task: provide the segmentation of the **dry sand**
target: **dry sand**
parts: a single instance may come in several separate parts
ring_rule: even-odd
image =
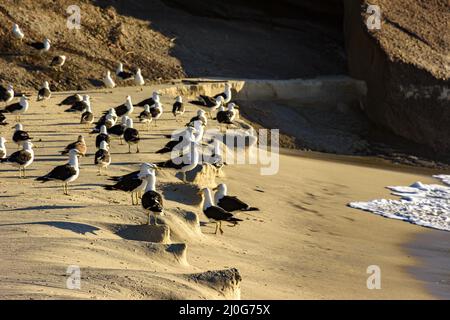
[[[380,217],[346,207],[347,202],[388,196],[385,185],[407,185],[417,180],[432,182],[427,172],[417,173],[365,164],[352,157],[351,161],[281,154],[279,174],[272,176],[260,176],[258,166],[243,165],[225,167],[226,177],[216,179],[227,183],[231,194],[238,194],[242,199],[262,210],[240,215],[245,221],[233,228],[226,227],[223,237],[212,234],[214,226],[209,224],[198,226],[194,212],[203,223],[208,220],[202,215],[194,187],[183,185],[170,169],[159,173],[157,188],[165,195],[167,212],[165,220],[170,229],[170,239],[166,237],[164,244],[147,242],[148,230],[141,226],[146,220],[146,214],[140,206],[131,206],[129,194],[102,190],[107,178],[98,176],[93,164],[94,138],[79,122],[79,115],[65,113],[56,105],[64,96],[54,96],[43,109],[40,103],[32,102],[29,112],[22,119],[23,126],[35,139],[36,160],[30,168],[27,180],[19,180],[17,171],[2,163],[0,170],[0,298],[78,298],[111,299],[238,298],[240,293],[233,285],[240,277],[232,270],[221,275],[229,286],[225,292],[218,289],[221,285],[212,281],[208,270],[238,269],[242,277],[240,297],[244,299],[382,299],[436,298],[448,293],[448,282],[436,283],[436,279],[448,276],[442,268],[450,259],[448,248],[439,250],[433,241],[421,241],[418,236],[441,237],[441,243],[449,243],[450,234]],[[164,96],[165,112],[157,128],[140,132],[144,138],[140,154],[127,154],[128,146],[112,143],[112,163],[108,175],[121,174],[135,170],[140,162],[157,161],[168,158],[153,153],[168,140],[161,135],[169,133],[178,126],[169,112],[173,96]],[[67,160],[57,152],[82,133],[87,137],[89,156],[81,159],[81,176],[70,188],[71,196],[63,196],[61,185],[51,182],[42,185],[32,179],[48,172],[52,167],[63,163]],[[129,93],[135,103],[149,95],[154,88],[146,87],[143,92],[133,88],[119,88],[110,93],[103,91],[92,93],[94,113],[98,116],[104,109],[121,104]],[[366,286],[368,265],[379,265],[382,272],[382,290],[368,290]],[[81,269],[81,290],[66,289],[66,270],[69,265],[78,265]],[[1,135],[11,139],[12,129],[8,126],[0,128]],[[197,110],[189,105],[184,119],[190,118]],[[430,261],[441,261],[439,266],[418,258],[422,255]],[[16,150],[12,143],[8,143],[9,152]],[[422,278],[424,272],[435,277]],[[136,107],[134,117],[142,110]],[[441,290],[433,290],[439,285]]]

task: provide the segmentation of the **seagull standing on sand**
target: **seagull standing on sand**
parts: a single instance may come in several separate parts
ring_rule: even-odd
[[[238,211],[259,211],[259,208],[251,207],[247,204],[240,200],[235,196],[231,196],[227,195],[227,188],[226,184],[222,183],[217,186],[214,190],[217,190],[214,196],[214,200],[217,205],[225,210],[229,212]]]
[[[3,112],[10,113],[16,116],[16,122],[20,122],[20,115],[24,113],[28,110],[29,106],[28,98],[24,95],[22,95],[19,102],[17,103],[11,104],[7,106],[2,110],[0,112],[3,113]]]
[[[17,24],[14,24],[13,26],[12,33],[14,38],[20,41],[24,38],[24,34],[20,28]]]
[[[61,151],[61,155],[64,155],[69,154],[72,149],[75,149],[80,155],[85,156],[87,151],[87,146],[84,137],[81,135],[79,135],[76,141],[67,145],[63,151]]]
[[[86,94],[84,94],[81,101],[76,101],[75,104],[74,102],[70,108],[65,110],[65,112],[78,112],[82,113],[86,111],[87,107],[90,106],[90,96]]]
[[[75,149],[71,149],[69,152],[69,161],[67,164],[58,166],[56,167],[46,175],[38,178],[35,180],[44,182],[58,180],[63,183],[63,191],[65,195],[69,195],[68,190],[68,184],[76,180],[79,176],[78,151]]]
[[[50,64],[51,67],[59,68],[60,71],[63,65],[64,65],[66,60],[66,56],[64,55],[58,55],[53,58]]]
[[[32,139],[29,135],[28,132],[24,131],[23,128],[22,124],[18,123],[15,126],[15,131],[13,135],[12,140],[20,147],[21,145],[22,147],[24,143],[27,142]]]
[[[158,101],[156,102],[155,102],[154,106],[150,108],[150,112],[154,121],[155,126],[157,125],[156,122],[156,120],[160,118],[162,116],[163,112],[163,108],[162,104]]]
[[[145,83],[145,81],[141,73],[141,69],[139,68],[138,68],[134,77],[134,81],[135,85],[139,86],[143,86]]]
[[[150,130],[150,124],[152,121],[152,116],[150,112],[150,107],[147,103],[144,107],[144,110],[140,113],[138,118],[141,123],[146,123],[147,125],[147,130]]]
[[[7,153],[6,144],[5,146],[6,139],[4,137],[0,137],[0,159],[2,159],[6,158]]]
[[[14,97],[14,93],[13,86],[9,84],[6,88],[2,86],[0,86],[0,101],[4,102],[5,104],[5,106],[10,102],[12,101]]]
[[[50,51],[49,50],[51,45],[51,41],[47,38],[45,38],[43,42],[32,42],[27,44],[36,50],[37,50],[39,54],[42,54],[44,52]]]
[[[191,118],[188,124],[188,125],[200,119],[205,126],[207,125],[207,118],[205,114],[206,114],[204,110],[203,109],[199,109],[197,112],[197,115]]]
[[[39,90],[37,96],[37,101],[41,101],[48,100],[51,96],[51,92],[50,90],[48,81],[44,81],[43,85]]]
[[[111,162],[111,158],[110,154],[108,150],[108,145],[105,140],[100,143],[100,147],[95,154],[95,158],[94,163],[99,169],[99,175],[102,175],[102,169],[105,170],[107,169]]]
[[[82,113],[80,121],[80,124],[84,124],[87,126],[93,123],[94,121],[94,115],[91,108],[90,104],[88,104],[88,105],[85,112]]]
[[[105,76],[103,80],[104,84],[106,87],[111,89],[115,87],[116,85],[114,81],[111,77],[111,74],[109,70],[106,72]]]
[[[152,97],[148,98],[143,100],[137,104],[135,105],[137,106],[144,107],[147,103],[149,106],[153,106],[155,103],[160,101],[160,95],[158,92],[154,91],[152,94]]]
[[[127,96],[126,98],[126,102],[125,103],[114,108],[116,113],[118,117],[127,116],[131,116],[132,112],[133,114],[134,108],[131,100],[131,96]]]
[[[19,178],[26,178],[26,168],[33,163],[34,159],[34,152],[32,148],[33,144],[29,141],[23,142],[23,150],[17,151],[12,154],[8,157],[0,158],[0,162],[5,162],[9,163],[15,167],[19,168]]]
[[[148,174],[150,168],[156,169],[155,165],[147,163],[142,163],[140,169],[140,170],[118,177],[113,177],[109,180],[117,181],[116,184],[109,186],[104,186],[104,190],[118,190],[131,193],[132,205],[139,205],[139,194],[143,192],[147,185],[147,181],[148,180],[144,179],[145,174]]]
[[[162,195],[156,191],[156,182],[155,169],[149,169],[149,172],[146,173],[143,178],[147,181],[147,186],[146,184],[145,192],[142,197],[142,207],[148,211],[148,224],[150,225],[151,221],[150,218],[152,214],[154,218],[154,224],[158,226],[156,215],[160,215],[160,216],[164,215],[164,201]]]
[[[124,71],[123,68],[123,64],[119,62],[116,71],[116,76],[120,79],[124,81],[130,80],[133,79],[134,76],[133,73]]]
[[[230,84],[228,83],[225,84],[224,92],[221,93],[214,96],[214,98],[218,98],[216,97],[221,96],[223,97],[223,103],[226,104],[230,102],[232,97],[231,88]]]
[[[181,116],[184,114],[185,110],[185,108],[181,96],[177,96],[176,99],[175,103],[173,105],[172,112],[177,122],[178,120],[177,116]]]
[[[124,139],[128,145],[129,147],[129,153],[131,153],[131,145],[136,145],[137,148],[136,153],[140,153],[139,146],[140,139],[139,135],[139,131],[137,129],[133,128],[133,121],[132,119],[127,117],[126,124],[126,128],[123,135]]]
[[[122,142],[122,138],[125,130],[126,128],[126,123],[127,117],[125,116],[121,118],[121,123],[113,126],[107,130],[109,135],[119,138],[120,142],[120,144],[124,144]]]
[[[107,132],[107,127],[104,125],[103,124],[100,128],[100,133],[97,135],[96,140],[96,148],[100,148],[100,145],[103,141],[107,143],[109,147],[110,143],[110,138]]]
[[[239,222],[244,221],[234,217],[233,214],[227,211],[220,207],[214,205],[211,192],[208,187],[201,190],[201,194],[203,202],[203,212],[208,219],[214,221],[216,224],[215,234],[217,234],[218,229],[222,235],[223,234],[222,225],[222,221],[233,223],[235,226]]]

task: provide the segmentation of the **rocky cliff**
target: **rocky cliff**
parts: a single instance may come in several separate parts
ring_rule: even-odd
[[[407,139],[432,147],[438,153],[450,153],[450,125],[449,54],[450,44],[448,36],[448,18],[449,6],[447,0],[371,0],[370,4],[379,5],[381,16],[380,29],[368,30],[366,23],[370,15],[366,12],[369,1],[359,0],[345,0],[345,18],[344,29],[349,70],[350,75],[356,78],[366,80],[368,87],[368,95],[364,107],[366,113],[372,121]]]

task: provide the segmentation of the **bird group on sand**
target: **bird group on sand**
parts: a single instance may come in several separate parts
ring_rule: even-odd
[[[64,112],[80,114],[74,122],[89,128],[89,134],[95,134],[95,151],[93,164],[98,170],[98,176],[105,176],[114,184],[102,186],[105,190],[131,193],[131,205],[141,205],[148,215],[148,223],[157,225],[165,214],[165,201],[163,195],[157,189],[157,172],[161,170],[176,169],[180,175],[183,183],[188,183],[187,174],[199,166],[207,163],[221,169],[225,164],[221,156],[221,143],[216,138],[208,142],[212,148],[211,156],[206,159],[202,157],[205,129],[208,123],[207,112],[211,121],[215,121],[222,133],[223,126],[230,127],[238,115],[238,107],[232,101],[232,93],[230,84],[226,83],[223,92],[213,96],[201,95],[189,104],[199,107],[195,115],[177,132],[169,136],[170,140],[153,152],[157,154],[171,154],[171,159],[152,163],[142,163],[139,170],[120,176],[109,176],[107,172],[114,159],[115,139],[127,143],[130,155],[133,149],[138,153],[145,147],[140,130],[142,125],[149,132],[151,122],[156,128],[158,121],[163,121],[164,109],[159,92],[155,91],[147,98],[134,105],[131,96],[126,96],[122,104],[110,107],[97,118],[89,95],[76,93],[67,96],[56,105],[65,107]],[[11,141],[17,145],[18,150],[8,155],[7,144],[8,140],[4,137],[0,137],[0,163],[7,163],[17,168],[21,179],[26,178],[26,169],[32,165],[35,158],[33,139],[25,129],[21,121],[30,109],[30,96],[15,93],[13,85],[0,86],[0,100],[4,105],[0,109],[0,125],[7,126],[10,115],[15,117],[14,131]],[[202,212],[208,219],[216,224],[215,234],[223,232],[222,223],[229,223],[232,227],[244,220],[237,215],[242,211],[254,211],[259,209],[250,206],[235,196],[228,195],[227,184],[221,183],[213,190],[204,187],[199,193],[203,203]],[[81,133],[77,139],[64,147],[60,154],[68,157],[68,161],[51,169],[47,173],[34,179],[43,183],[51,181],[59,183],[62,187],[64,195],[69,195],[69,185],[76,181],[80,175],[80,157],[88,157],[88,146],[84,137]],[[140,67],[130,71],[126,70],[120,61],[114,74],[117,81],[133,81],[135,85],[142,87],[145,83]],[[186,108],[182,96],[175,96],[171,111],[176,124],[182,121]],[[44,80],[36,95],[36,102],[45,102],[53,97],[49,82]],[[42,42],[36,41],[24,42],[40,55],[50,51],[51,41],[46,38]],[[48,65],[61,71],[68,58],[64,55],[55,55]],[[12,37],[21,43],[27,37],[17,24],[13,24]],[[106,70],[103,79],[104,87],[113,88],[117,85],[110,71]],[[142,107],[140,113],[134,111],[136,107]],[[135,127],[133,116],[140,123]],[[13,102],[15,97],[19,97],[18,102]]]

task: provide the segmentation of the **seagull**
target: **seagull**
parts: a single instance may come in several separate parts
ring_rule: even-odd
[[[23,142],[23,149],[19,151],[14,152],[8,157],[0,158],[0,162],[5,162],[9,163],[14,166],[19,168],[19,178],[26,178],[26,168],[33,163],[34,159],[34,152],[32,148],[33,144],[29,141]],[[3,139],[5,138],[0,138]]]
[[[223,105],[224,99],[221,95],[220,95],[215,98],[210,97],[205,95],[201,95],[197,98],[200,100],[196,101],[190,101],[190,103],[201,106],[206,107],[210,110],[209,111],[210,118],[212,118],[212,112],[217,110],[219,107]]]
[[[223,145],[223,143],[216,139],[213,139],[213,150],[210,156],[206,157],[205,155],[203,161],[209,163],[218,169],[220,169],[226,164],[223,160],[222,154],[222,150],[221,145]]]
[[[111,77],[111,74],[109,70],[106,72],[105,76],[103,80],[104,84],[106,87],[111,89],[115,87],[116,85],[114,81]]]
[[[6,143],[6,139],[4,137],[0,137],[0,159],[5,159],[7,154],[7,151],[5,143]]]
[[[87,151],[87,145],[86,145],[84,137],[81,135],[79,135],[77,141],[74,142],[67,145],[63,151],[61,151],[61,155],[65,155],[70,153],[70,150],[75,149],[80,155],[85,156]]]
[[[125,130],[126,128],[126,121],[128,117],[125,116],[121,118],[121,123],[113,126],[107,130],[109,135],[117,137],[120,139],[120,144],[124,144],[122,142],[122,138]]]
[[[116,76],[120,79],[124,81],[130,80],[133,79],[134,76],[133,73],[124,71],[123,68],[123,64],[119,62],[116,71]]]
[[[205,188],[200,191],[202,196],[203,204],[203,212],[208,219],[213,220],[216,224],[215,234],[217,234],[218,229],[222,235],[223,233],[222,227],[221,225],[222,221],[233,223],[235,226],[239,222],[244,221],[233,216],[233,214],[227,211],[220,207],[214,205],[212,197],[211,192],[209,188]]]
[[[13,86],[9,84],[6,88],[2,86],[0,86],[0,101],[4,102],[5,104],[5,106],[10,102],[12,101],[14,97],[14,93]]]
[[[49,99],[51,96],[51,92],[50,90],[48,81],[44,81],[43,85],[39,90],[37,96],[37,101],[41,101]]]
[[[56,167],[46,175],[36,178],[37,181],[42,181],[42,183],[49,181],[58,180],[63,182],[63,191],[65,195],[69,195],[68,190],[68,184],[74,181],[78,178],[79,174],[78,156],[79,152],[75,149],[71,149],[68,153],[69,153],[69,161],[67,164],[58,166]]]
[[[77,102],[81,102],[83,98],[82,97],[80,94],[75,94],[67,97],[59,103],[57,104],[58,106],[69,105],[73,105]]]
[[[94,115],[92,112],[92,110],[90,104],[88,104],[85,112],[82,113],[80,121],[80,124],[84,124],[87,126],[93,123],[94,121]]]
[[[214,202],[220,207],[229,212],[238,211],[259,211],[259,208],[251,207],[247,204],[240,200],[235,196],[231,196],[227,195],[227,185],[223,183],[212,189],[216,191],[214,198]]]
[[[24,34],[20,28],[17,24],[14,24],[13,26],[12,33],[14,38],[20,41],[24,38]]]
[[[155,102],[154,106],[150,108],[150,112],[152,116],[152,119],[154,119],[155,127],[156,125],[156,120],[160,118],[163,113],[163,108],[162,104],[158,101],[156,102]]]
[[[229,83],[225,83],[225,87],[224,92],[221,93],[214,96],[214,98],[217,98],[218,96],[222,96],[224,100],[223,101],[224,104],[226,104],[230,102],[232,97],[231,91],[231,87]]]
[[[193,141],[191,141],[189,148],[189,161],[186,161],[183,166],[179,169],[182,175],[182,181],[187,183],[186,178],[186,172],[188,172],[196,168],[199,163],[199,152],[197,148],[197,143]]]
[[[151,220],[150,219],[152,213],[154,217],[154,224],[158,226],[156,215],[164,215],[164,201],[162,195],[156,191],[156,180],[155,173],[154,169],[149,169],[149,173],[145,174],[143,178],[147,181],[147,186],[146,184],[145,192],[142,197],[142,207],[148,211],[148,224],[150,225]]]
[[[186,125],[189,125],[194,122],[198,120],[201,120],[206,127],[207,123],[207,117],[205,115],[205,111],[201,109],[199,109],[197,113],[197,115],[190,119],[189,123]]]
[[[26,131],[23,131],[23,127],[22,124],[18,123],[15,126],[15,131],[13,135],[12,139],[19,147],[23,145],[25,141],[26,142],[27,142],[32,139]]]
[[[96,140],[96,148],[100,148],[100,145],[102,141],[106,142],[109,146],[110,142],[110,138],[107,132],[107,127],[104,125],[103,124],[100,128],[100,133],[97,135]]]
[[[117,118],[118,118],[116,113],[115,112],[114,108],[110,108],[107,112],[106,114],[102,115],[98,121],[97,120],[95,128],[90,132],[93,133],[98,133],[103,125],[108,129],[112,127],[116,124]]]
[[[194,142],[199,143],[202,141],[204,133],[204,125],[201,120],[198,120],[191,123],[195,130],[194,131]]]
[[[132,205],[136,205],[139,204],[139,194],[145,190],[147,184],[147,180],[143,178],[146,173],[148,174],[150,168],[156,169],[155,165],[147,163],[141,164],[140,170],[118,177],[113,177],[109,180],[117,181],[115,185],[104,186],[104,190],[118,190],[127,192],[131,192]]]
[[[144,107],[144,110],[140,113],[138,118],[141,123],[146,123],[147,125],[147,130],[151,129],[150,128],[150,124],[152,121],[152,116],[150,112],[150,107],[147,103]]]
[[[136,71],[136,73],[134,77],[134,81],[135,85],[139,86],[143,86],[145,83],[144,79],[141,73],[141,69],[139,67]]]
[[[7,112],[5,113],[10,113],[16,116],[16,122],[20,122],[20,115],[24,113],[28,110],[29,106],[28,98],[24,95],[22,95],[19,102],[17,103],[11,104],[7,106],[2,110],[0,112],[2,113]]]
[[[82,113],[86,111],[87,107],[90,106],[90,96],[86,94],[85,96],[84,94],[81,101],[76,101],[75,104],[74,102],[70,108],[65,110],[65,112],[78,112]]]
[[[133,128],[133,121],[131,118],[127,118],[126,123],[126,128],[123,134],[124,139],[128,145],[129,147],[129,153],[131,153],[131,145],[132,145],[136,144],[137,148],[136,154],[137,153],[139,153],[139,140],[140,142],[139,132],[137,129]]]
[[[60,55],[53,57],[53,58],[50,64],[51,67],[59,68],[60,71],[61,69],[61,68],[64,64],[66,60],[66,56],[64,55]]]
[[[126,99],[125,103],[118,106],[114,108],[116,113],[118,117],[126,116],[130,116],[133,113],[134,109],[130,96],[127,96]]]
[[[182,143],[186,141],[189,143],[189,142],[194,140],[195,139],[194,134],[195,128],[193,127],[188,127],[179,134],[173,136],[170,141],[166,143],[166,145],[162,148],[156,151],[155,153],[162,154],[172,152],[172,151],[176,146],[180,149],[181,149],[186,146]]]
[[[47,38],[45,38],[43,42],[31,42],[27,44],[36,50],[38,50],[39,54],[49,51],[51,45],[51,41]]]
[[[95,158],[94,163],[99,169],[99,175],[102,175],[102,169],[106,170],[109,165],[110,165],[111,161],[111,157],[108,149],[108,145],[106,141],[102,141],[100,144],[100,147],[95,154]]]
[[[175,103],[173,105],[172,112],[177,122],[178,120],[177,116],[181,116],[184,114],[185,110],[184,104],[183,104],[181,96],[177,96],[176,99]]]
[[[155,103],[160,101],[160,95],[158,92],[154,91],[151,98],[145,99],[142,101],[136,104],[136,106],[144,107],[147,103],[149,106],[153,106]]]

